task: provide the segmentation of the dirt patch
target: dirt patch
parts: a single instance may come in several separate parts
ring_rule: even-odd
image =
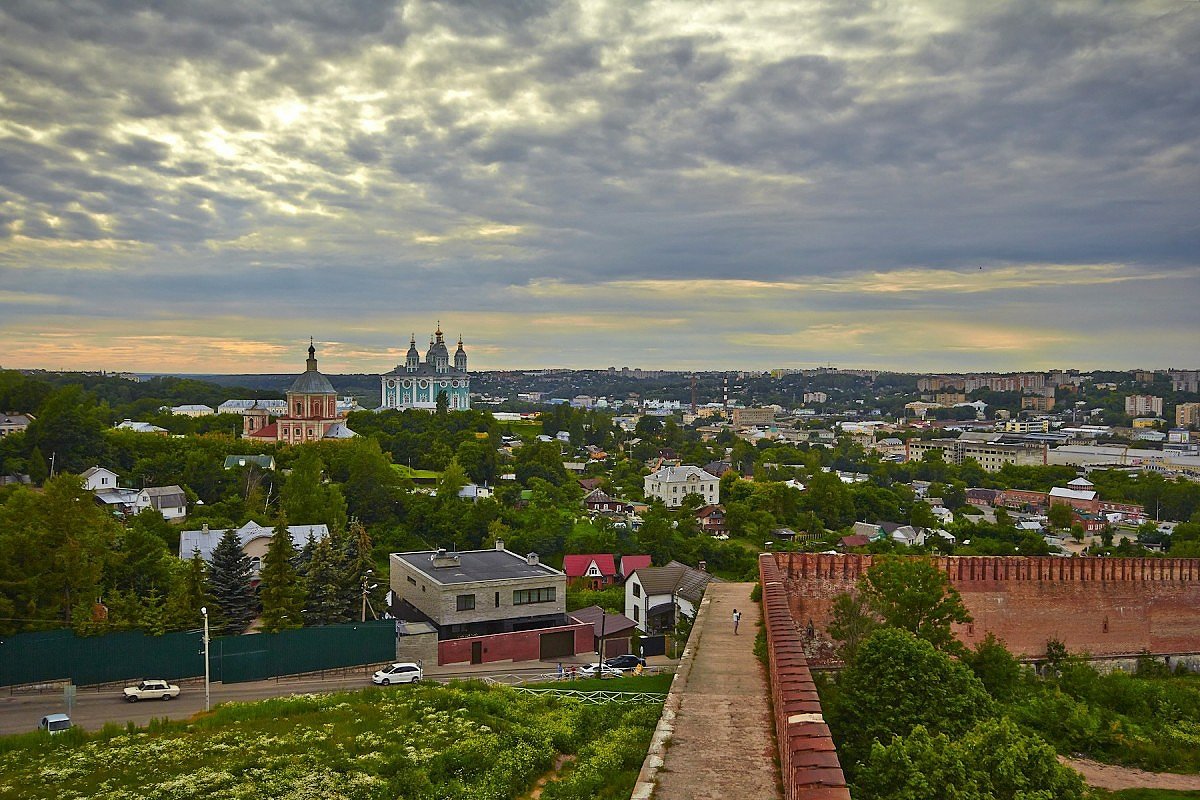
[[[578,758],[574,755],[567,755],[559,754],[555,759],[554,765],[550,771],[539,778],[534,787],[528,794],[524,796],[526,800],[539,800],[547,784],[552,781],[557,780],[561,771],[566,764],[574,762]]]
[[[1080,772],[1088,786],[1114,791],[1129,789],[1158,789],[1184,791],[1193,790],[1200,790],[1200,775],[1169,773],[1155,773],[1134,768],[1106,764],[1084,759],[1076,759],[1059,756],[1060,762]]]

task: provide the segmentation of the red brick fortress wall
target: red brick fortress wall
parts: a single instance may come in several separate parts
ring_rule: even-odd
[[[763,597],[763,618],[767,636],[772,704],[785,800],[851,800],[829,730],[824,721],[818,695],[809,670],[797,625],[790,612],[788,599],[777,563],[770,554],[761,554],[759,562]]]
[[[1200,653],[1200,559],[1005,557],[940,557],[933,559],[961,595],[974,623],[954,626],[957,636],[970,647],[992,633],[1020,656],[1041,656],[1049,639],[1060,639],[1070,651],[1104,655],[1134,654],[1146,649],[1155,654]],[[791,612],[804,636],[811,621],[813,635],[805,642],[810,653],[828,654],[826,629],[833,597],[849,591],[872,564],[872,556],[777,553],[773,556],[782,580]]]

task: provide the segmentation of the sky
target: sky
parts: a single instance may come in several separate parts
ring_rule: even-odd
[[[301,372],[310,335],[325,373],[384,372],[401,361],[413,333],[422,352],[439,320],[449,339],[463,336],[472,369],[623,366],[680,370],[837,367],[929,371],[1200,367],[1200,2],[801,0],[754,2],[263,0],[248,1],[4,0],[0,19],[0,367],[230,373]]]

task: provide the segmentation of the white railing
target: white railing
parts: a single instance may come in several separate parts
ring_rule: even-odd
[[[586,691],[556,688],[533,688],[515,685],[514,690],[521,693],[537,695],[547,695],[574,699],[585,703],[596,704],[614,703],[635,704],[658,704],[665,701],[666,693],[648,692],[628,692],[596,690],[592,691]]]

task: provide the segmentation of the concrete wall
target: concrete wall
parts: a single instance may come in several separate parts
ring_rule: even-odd
[[[1159,654],[1200,652],[1200,559],[1008,557],[939,557],[933,561],[946,574],[975,620],[970,625],[955,625],[955,634],[970,647],[992,633],[1019,656],[1041,656],[1049,639],[1060,639],[1072,652],[1087,652],[1097,656],[1132,654],[1145,650]],[[773,555],[787,594],[789,607],[803,633],[811,622],[815,635],[807,644],[809,654],[822,657],[830,652],[825,632],[833,598],[850,590],[872,564],[871,555],[834,555],[779,553]]]
[[[767,635],[772,704],[785,800],[847,800],[851,799],[829,729],[824,720],[819,698],[805,656],[801,636],[789,607],[789,598],[777,564],[770,554],[761,554],[759,563],[763,597],[763,619]]]
[[[436,631],[431,631],[427,633],[412,634],[397,637],[396,648],[396,662],[421,662],[427,665],[432,665],[438,663],[438,637]]]
[[[595,637],[593,625],[584,623],[571,625],[441,641],[438,645],[438,665],[470,662],[473,642],[482,643],[482,663],[502,661],[540,661],[540,634],[560,632],[570,630],[574,632],[576,653],[593,653]]]

